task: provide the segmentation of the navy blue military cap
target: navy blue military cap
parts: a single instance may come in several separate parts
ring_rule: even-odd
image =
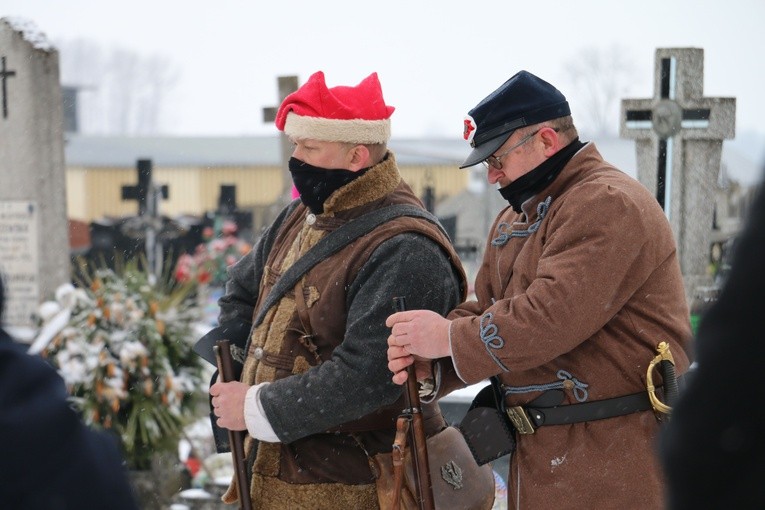
[[[473,150],[459,168],[465,168],[479,163],[487,158],[503,145],[516,129],[549,120],[570,115],[570,108],[564,95],[551,84],[526,71],[520,71],[509,79],[472,109],[465,118],[463,136],[470,144]]]

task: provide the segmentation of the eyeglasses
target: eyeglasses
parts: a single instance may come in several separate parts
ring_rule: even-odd
[[[508,149],[498,156],[492,155],[485,159],[482,163],[487,169],[492,167],[500,171],[503,167],[501,160],[512,151],[525,143],[536,135],[541,129],[541,128],[528,135],[523,138],[517,143]]]

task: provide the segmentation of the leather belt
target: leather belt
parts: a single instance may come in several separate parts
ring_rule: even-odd
[[[540,426],[559,425],[591,421],[627,415],[653,409],[650,400],[645,390],[634,394],[587,402],[547,407],[542,407],[535,404],[541,397],[523,406],[517,406],[507,407],[505,411],[518,432],[522,434],[533,434]]]

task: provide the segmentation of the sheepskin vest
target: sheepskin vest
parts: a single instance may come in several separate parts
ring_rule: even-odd
[[[375,229],[309,270],[297,285],[269,310],[249,339],[242,381],[250,385],[273,381],[306,371],[328,359],[344,337],[348,311],[347,291],[357,274],[381,243],[404,232],[417,232],[435,241],[454,262],[459,259],[448,239],[437,226],[422,218],[398,217]],[[395,430],[395,419],[404,407],[403,398],[392,405],[382,405],[378,410],[351,423],[341,424],[325,433],[312,435],[290,443],[258,443],[248,436],[244,446],[252,469],[251,496],[256,508],[377,508],[374,476],[369,466],[369,457],[381,451],[390,451]],[[406,183],[401,180],[393,154],[389,153],[386,159],[355,180],[337,191],[326,201],[323,214],[313,215],[302,203],[284,221],[266,262],[255,312],[257,316],[264,299],[282,274],[321,239],[336,228],[372,210],[396,204],[422,205]],[[424,406],[426,431],[429,435],[446,426],[437,406]],[[237,500],[233,483],[223,501]],[[327,398],[343,398],[327,387]],[[457,262],[458,273],[465,274]]]

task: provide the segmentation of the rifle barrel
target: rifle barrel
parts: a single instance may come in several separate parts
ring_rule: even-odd
[[[244,437],[244,432],[228,430],[229,440],[233,459],[239,495],[240,505],[241,510],[252,510],[252,503],[250,497],[245,460]],[[233,359],[231,355],[230,342],[226,339],[217,341],[214,347],[220,380],[223,382],[231,382],[235,380],[233,363]]]
[[[431,483],[426,438],[414,363],[407,368],[407,385],[405,393],[406,404],[411,413],[412,419],[412,426],[410,430],[410,442],[413,459],[415,479],[418,492],[418,502],[421,510],[434,510],[435,506]],[[404,297],[394,297],[394,307],[397,312],[406,310],[406,302]]]

